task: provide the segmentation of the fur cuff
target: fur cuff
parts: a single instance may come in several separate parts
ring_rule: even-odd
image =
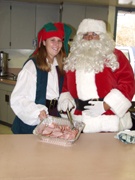
[[[101,131],[108,132],[117,132],[119,129],[119,119],[116,115],[112,115],[110,116],[104,115],[96,117],[93,117],[89,116],[89,112],[87,111],[83,111],[82,120],[85,124],[85,127],[83,131],[84,133],[88,133],[103,132]]]
[[[111,108],[111,109],[117,116],[121,117],[125,116],[124,115],[130,107],[131,106],[131,102],[117,89],[114,89],[110,91],[104,99],[104,100]]]
[[[132,127],[132,120],[129,112],[125,114],[122,118],[117,117],[119,116],[113,115],[103,115],[96,117],[91,117],[89,114],[89,110],[88,112],[87,110],[82,112],[82,116],[80,115],[72,115],[73,119],[79,122],[81,122],[81,121],[85,123],[85,126],[83,132],[86,133],[104,132],[116,132],[124,130],[129,129]]]

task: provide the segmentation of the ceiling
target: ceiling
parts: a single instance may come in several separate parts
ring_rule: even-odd
[[[56,4],[67,3],[80,4],[93,5],[108,6],[124,7],[127,8],[135,8],[135,4],[133,7],[132,3],[127,4],[123,5],[122,4],[118,4],[118,0],[15,0],[19,2],[23,2],[38,3],[51,3]],[[126,2],[128,1],[129,3],[129,0],[125,0]]]

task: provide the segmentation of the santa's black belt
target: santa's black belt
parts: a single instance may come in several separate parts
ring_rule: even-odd
[[[46,100],[46,107],[48,107],[48,109],[52,109],[56,108],[58,103],[57,99],[52,99],[54,100]]]
[[[103,98],[92,98],[94,99],[90,99],[85,101],[78,99],[74,99],[76,104],[76,109],[78,110],[82,110],[80,111],[85,110],[84,108],[84,106],[89,105],[88,102],[91,101],[103,101]]]

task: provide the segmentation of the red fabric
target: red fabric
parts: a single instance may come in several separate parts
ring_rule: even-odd
[[[125,97],[131,101],[135,92],[135,83],[133,71],[131,66],[129,62],[125,56],[122,52],[116,49],[115,50],[114,52],[118,58],[119,65],[120,65],[119,69],[118,69],[113,72],[112,71],[110,68],[106,67],[104,68],[103,72],[101,72],[97,74],[95,74],[95,78],[97,89],[98,94],[100,98],[104,98],[112,89],[118,89]],[[69,91],[73,98],[78,98],[76,84],[75,70],[74,72],[68,71],[66,74],[64,81],[62,92],[67,92]],[[105,113],[106,114],[113,114],[111,110],[110,110]],[[81,114],[81,112],[80,111],[76,111],[75,114]]]
[[[58,30],[51,30],[47,32],[45,28],[41,29],[38,34],[38,47],[40,43],[40,42],[49,38],[54,37],[59,37],[61,39],[65,38],[64,37],[64,28],[62,23],[54,23],[54,24],[57,29]]]
[[[47,32],[45,28],[43,28],[38,32],[37,41],[37,47],[33,54],[36,54],[38,50],[38,48],[39,48],[42,41],[52,37],[59,37],[62,41],[64,37],[64,24],[59,22],[58,23],[54,23],[54,24],[57,29],[58,30],[52,30],[48,31]]]

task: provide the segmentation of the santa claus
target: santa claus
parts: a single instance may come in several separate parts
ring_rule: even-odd
[[[58,111],[66,112],[67,109],[72,111],[71,112],[74,120],[81,121],[85,123],[84,133],[95,132],[116,132],[121,130],[130,129],[132,126],[132,122],[130,114],[127,110],[130,108],[132,99],[135,92],[135,83],[133,71],[129,61],[125,56],[120,50],[115,49],[115,44],[114,40],[110,37],[106,31],[106,26],[104,22],[100,20],[90,19],[84,19],[80,24],[78,28],[77,33],[71,45],[70,53],[68,57],[66,58],[64,68],[66,72],[62,92],[59,99],[58,106]]]

